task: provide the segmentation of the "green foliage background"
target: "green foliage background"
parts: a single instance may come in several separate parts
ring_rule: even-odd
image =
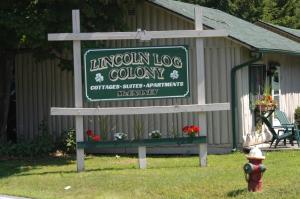
[[[67,65],[71,60],[63,56],[68,49],[71,49],[71,42],[47,42],[47,34],[49,33],[72,32],[72,22],[71,9],[80,9],[81,23],[81,32],[92,32],[119,31],[124,29],[124,22],[123,20],[127,4],[125,0],[121,2],[116,0],[109,1],[101,0],[22,0],[2,0],[0,3],[0,51],[12,52],[16,53],[28,50],[33,53],[38,60],[42,60],[50,58],[57,58],[61,61],[62,65]],[[84,45],[92,45],[86,42]]]
[[[300,29],[300,0],[182,0],[180,1],[197,4],[204,6],[218,9],[226,12],[230,14],[251,22],[255,22],[259,20],[291,28]]]
[[[61,47],[62,43],[71,43],[69,42],[47,42],[47,33],[64,32],[71,32],[71,9],[80,9],[81,15],[82,32],[87,32],[96,31],[100,32],[105,31],[114,31],[121,30],[125,28],[123,21],[125,15],[128,7],[133,1],[123,0],[62,0],[1,0],[0,5],[0,50],[8,50],[29,49],[38,51],[39,53],[47,51],[46,56],[58,56],[59,52],[55,51],[64,51]],[[185,2],[197,4],[221,10],[246,20],[253,22],[260,20],[292,28],[300,28],[300,0],[180,0]],[[49,54],[49,49],[53,50]]]
[[[64,32],[71,32],[71,9],[80,9],[81,15],[81,31],[84,32],[98,31],[96,32],[111,31],[118,31],[126,29],[123,20],[128,8],[134,1],[124,0],[62,0],[0,0],[0,51],[11,51],[16,52],[22,49],[30,49],[30,51],[39,52],[35,54],[41,59],[52,57],[58,57],[70,46],[70,42],[47,42],[47,33]],[[221,10],[246,20],[253,22],[260,20],[292,28],[300,28],[300,0],[203,0],[180,0],[185,2],[197,4]],[[66,61],[65,58],[59,57],[62,61]]]
[[[126,14],[126,6],[132,2],[129,0],[124,1],[116,0],[1,0],[0,3],[0,92],[0,142],[6,142],[8,135],[6,129],[7,122],[10,90],[13,84],[13,73],[15,56],[21,52],[29,52],[33,54],[37,62],[42,60],[51,59],[55,59],[59,60],[58,65],[63,69],[72,69],[72,59],[69,52],[71,52],[72,42],[48,42],[47,35],[49,33],[72,32],[72,20],[71,11],[74,9],[80,9],[81,32],[93,32],[120,31],[124,30],[124,14]],[[101,47],[103,43],[97,42],[83,42],[81,47]]]

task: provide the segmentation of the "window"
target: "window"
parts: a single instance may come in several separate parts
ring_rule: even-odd
[[[279,66],[275,66],[275,70],[273,74],[271,79],[272,91],[272,95],[273,99],[277,102],[278,108],[279,110],[280,102],[279,104],[280,100],[280,96],[281,92],[280,87],[280,68]]]
[[[278,107],[279,105],[279,100],[281,92],[280,89],[280,66],[278,63],[274,62],[269,62],[268,67],[266,67],[266,65],[259,64],[251,65],[249,68],[249,88],[250,106],[253,111],[255,107],[255,98],[257,95],[261,95],[268,90],[268,93],[272,94],[273,99],[277,101]]]
[[[269,62],[267,66],[262,64],[258,64],[252,65],[249,68],[249,95],[250,107],[254,114],[254,120],[256,127],[260,122],[259,115],[259,111],[255,109],[255,106],[256,96],[264,94],[266,92],[271,94],[273,99],[277,102],[278,107],[279,109],[280,95],[281,94],[280,87],[280,64],[276,62]],[[273,123],[276,122],[277,121],[273,121]]]
[[[254,64],[249,67],[249,87],[250,107],[253,111],[255,107],[255,97],[258,95],[263,94],[264,88],[264,86],[266,82],[266,65],[260,64]]]
[[[254,115],[254,122],[256,129],[257,130],[261,129],[261,123],[258,110],[257,112],[256,110],[255,107],[256,96],[259,95],[263,94],[264,90],[264,86],[266,82],[266,65],[260,64],[254,64],[249,67],[249,97],[250,109],[253,111]]]

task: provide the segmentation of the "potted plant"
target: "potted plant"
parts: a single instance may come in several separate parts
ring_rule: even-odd
[[[161,138],[161,134],[159,130],[153,130],[155,131],[151,131],[149,134],[149,137],[153,139],[154,138]]]
[[[115,133],[114,135],[114,139],[115,141],[120,140],[125,140],[128,136],[128,134],[126,133],[118,132],[120,133]]]
[[[277,105],[275,100],[273,100],[271,95],[267,94],[262,94],[264,95],[258,95],[256,101],[255,100],[255,105],[256,109],[263,113],[267,112],[268,111],[272,111],[276,109]]]
[[[93,134],[95,133],[91,130],[87,130],[86,134],[87,134],[89,142],[90,141],[98,142],[101,141],[101,136],[99,135]]]
[[[189,136],[190,137],[196,137],[194,136],[199,135],[200,129],[201,128],[195,125],[190,125],[192,126],[186,126],[182,128],[182,130],[184,133],[185,134]]]

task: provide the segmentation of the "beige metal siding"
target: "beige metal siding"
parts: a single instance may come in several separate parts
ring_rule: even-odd
[[[258,62],[268,65],[269,62],[278,62],[280,65],[280,87],[281,91],[280,100],[280,109],[286,113],[288,117],[292,122],[294,119],[294,111],[297,106],[300,106],[300,83],[299,79],[300,69],[300,60],[299,56],[293,56],[285,54],[272,53],[268,53],[263,56],[262,60]],[[248,66],[238,73],[238,82],[241,83],[238,87],[238,94],[240,102],[238,108],[238,128],[240,133],[238,135],[238,139],[240,143],[244,142],[247,138],[247,135],[255,139],[259,140],[257,136],[253,137],[255,134],[255,126],[254,121],[253,114],[250,109],[249,100],[249,91]],[[248,52],[244,50],[241,52],[245,55],[241,56],[248,59],[247,56]],[[256,140],[252,140],[251,143],[256,143]],[[245,60],[241,61],[245,63]]]
[[[242,143],[246,140],[247,134],[250,134],[254,129],[253,117],[252,113],[250,109],[249,94],[249,68],[250,67],[246,66],[239,71],[237,76],[238,82],[237,80],[238,111],[238,118],[237,122],[238,128],[238,143]],[[239,53],[240,58],[239,62],[244,63],[254,58],[250,58],[249,53],[249,51],[243,48],[242,50],[241,48],[240,55]]]
[[[294,112],[298,105],[299,107],[300,105],[300,75],[299,77],[300,71],[300,57],[298,56],[294,56],[282,54],[269,54],[264,57],[264,61],[266,65],[267,64],[271,61],[280,63],[280,87],[281,91],[280,102],[280,109],[286,113],[288,117],[291,121],[294,121]]]
[[[73,120],[68,117],[50,117],[49,112],[51,106],[65,106],[73,107],[73,84],[72,73],[67,71],[61,71],[61,69],[57,67],[57,62],[53,61],[46,61],[42,63],[37,63],[30,54],[23,54],[16,57],[16,81],[17,111],[17,125],[18,137],[21,138],[30,139],[37,135],[39,131],[39,125],[43,120],[48,123],[48,125],[51,131],[56,136],[60,135],[61,131],[73,126]]]
[[[61,71],[56,65],[56,61],[49,61],[42,63],[35,63],[30,55],[24,54],[17,57],[16,71],[17,87],[17,112],[18,134],[30,138],[38,132],[38,124],[43,118],[48,121],[51,128],[55,135],[59,135],[63,130],[74,127],[74,121],[72,117],[52,116],[49,115],[49,110],[51,106],[61,107],[60,106],[72,107],[74,104],[72,72],[68,71]],[[249,54],[241,52],[243,47],[227,39],[220,38],[218,39],[205,39],[205,65],[206,89],[207,103],[222,102],[230,102],[230,69],[244,61]],[[184,125],[197,124],[197,114],[183,113],[181,114],[171,114],[132,116],[108,116],[109,130],[112,132],[120,131],[129,133],[129,137],[133,139],[134,131],[134,127],[138,124],[137,120],[142,121],[144,128],[144,136],[147,136],[148,132],[156,129],[160,129],[164,136],[172,136],[172,131],[181,133],[181,129]],[[154,40],[148,43],[141,43],[137,41],[115,41],[107,42],[107,47],[126,47],[165,45],[189,45],[191,95],[189,98],[181,99],[141,100],[110,102],[92,103],[84,102],[84,107],[139,106],[166,105],[177,104],[190,104],[196,102],[196,92],[195,43],[193,39],[162,39],[158,40]],[[134,31],[138,28],[149,30],[193,29],[195,28],[192,22],[174,14],[149,4],[140,4],[135,16],[128,16],[127,21],[130,30]],[[207,113],[208,137],[209,144],[229,146],[232,141],[231,132],[231,128],[230,111]],[[84,117],[84,129],[93,129],[98,133],[100,129],[99,117]],[[247,76],[247,72],[245,68],[238,75],[238,91],[239,96],[245,95],[248,82],[242,76]],[[246,126],[240,121],[240,130]],[[241,135],[238,139],[242,140]]]

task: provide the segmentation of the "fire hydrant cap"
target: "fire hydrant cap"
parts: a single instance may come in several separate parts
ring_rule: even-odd
[[[255,147],[251,149],[248,155],[246,155],[247,159],[265,159],[265,156],[262,155],[262,152],[259,148]]]

